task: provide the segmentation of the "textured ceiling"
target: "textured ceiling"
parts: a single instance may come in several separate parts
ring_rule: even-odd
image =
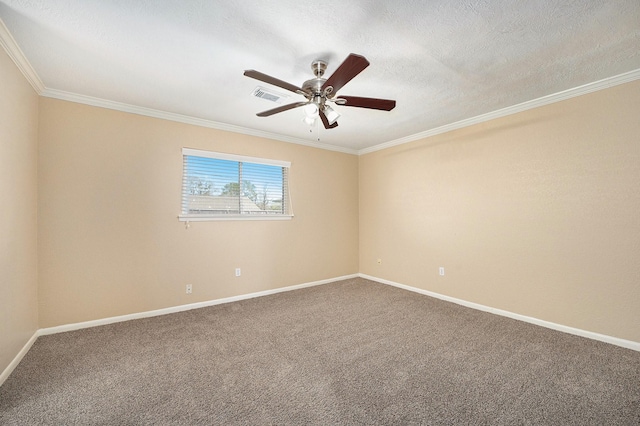
[[[0,0],[0,17],[45,88],[43,95],[74,99],[95,98],[194,118],[217,127],[358,152],[556,93],[640,69],[640,4],[639,0],[583,1],[531,0],[390,1],[282,0],[276,1],[146,0]],[[297,85],[313,77],[309,64],[315,59],[328,60],[327,78],[350,52],[364,55],[372,64],[340,90],[338,94],[395,99],[398,106],[390,112],[335,106],[342,115],[337,128],[328,130],[303,124],[303,110],[295,109],[262,119],[254,114],[279,105],[250,95],[260,85],[291,96],[286,103],[301,101],[303,97],[242,76],[245,69],[253,69]]]

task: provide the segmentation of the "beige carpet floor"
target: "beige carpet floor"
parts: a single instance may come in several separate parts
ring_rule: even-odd
[[[464,425],[640,425],[640,353],[471,309],[359,278],[289,292],[179,313],[40,337],[0,390],[0,425],[186,425],[190,424],[303,425],[397,424]]]

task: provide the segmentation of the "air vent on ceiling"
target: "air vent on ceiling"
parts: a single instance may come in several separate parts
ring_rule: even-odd
[[[258,86],[252,91],[253,96],[277,103],[283,103],[283,101],[289,97],[289,96],[275,92],[276,91],[266,89],[266,88]]]

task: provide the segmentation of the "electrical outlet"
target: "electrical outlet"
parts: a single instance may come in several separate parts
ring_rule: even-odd
[[[186,287],[186,294],[192,294],[192,286],[191,284],[187,284]]]
[[[440,276],[444,276],[445,274],[445,272],[444,267],[439,267],[439,274]]]
[[[236,268],[235,271],[235,276],[237,277],[241,276],[241,268]]]

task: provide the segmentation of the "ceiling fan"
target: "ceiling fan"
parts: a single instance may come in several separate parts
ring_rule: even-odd
[[[254,70],[246,70],[243,75],[279,87],[304,96],[308,101],[289,104],[258,113],[257,116],[264,117],[299,107],[304,107],[307,118],[304,120],[311,124],[316,116],[319,116],[326,129],[338,127],[337,119],[341,116],[327,103],[334,103],[338,105],[374,109],[388,111],[392,110],[396,104],[395,100],[349,96],[342,96],[336,97],[337,92],[370,64],[365,57],[351,53],[328,79],[322,78],[327,66],[327,62],[320,60],[313,61],[311,65],[315,78],[305,81],[301,87],[286,82]]]

